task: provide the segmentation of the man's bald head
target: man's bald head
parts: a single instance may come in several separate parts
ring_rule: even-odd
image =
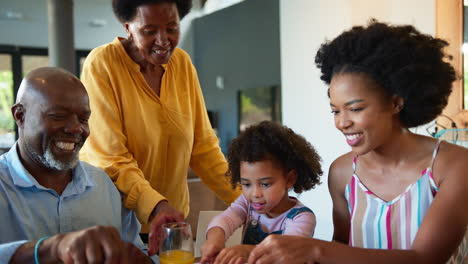
[[[23,79],[20,85],[17,95],[16,103],[26,103],[30,100],[33,100],[39,96],[52,93],[66,93],[68,89],[72,88],[73,89],[81,88],[84,92],[86,90],[80,80],[73,74],[63,69],[55,67],[42,67],[30,71]],[[56,86],[60,86],[59,90]]]
[[[35,167],[41,167],[61,171],[71,169],[77,164],[79,151],[89,134],[88,120],[90,115],[89,99],[86,91],[81,81],[69,72],[59,68],[49,67],[42,67],[32,71],[23,79],[18,92],[16,104],[12,108],[12,113],[19,129],[19,143],[20,155],[25,163]]]

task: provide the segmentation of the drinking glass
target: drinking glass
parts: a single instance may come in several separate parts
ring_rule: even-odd
[[[194,263],[193,243],[193,239],[190,224],[183,222],[175,222],[162,225],[162,234],[160,248],[159,252],[160,264],[190,264]]]

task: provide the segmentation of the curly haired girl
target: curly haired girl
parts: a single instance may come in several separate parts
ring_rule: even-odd
[[[224,212],[213,219],[207,230],[207,239],[202,248],[202,263],[213,262],[216,258],[216,263],[245,263],[251,250],[266,237],[271,234],[295,235],[309,237],[313,235],[316,223],[315,216],[312,211],[295,198],[288,195],[289,190],[299,193],[313,188],[320,183],[320,177],[322,173],[319,156],[311,145],[301,136],[295,133],[289,128],[273,122],[264,121],[248,128],[232,141],[228,154],[229,171],[227,173],[234,188],[241,184],[243,194]],[[243,244],[229,248],[224,248],[225,241],[244,223],[244,233]]]

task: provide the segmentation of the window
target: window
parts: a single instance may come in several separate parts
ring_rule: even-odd
[[[260,87],[241,90],[238,92],[239,114],[239,132],[250,126],[265,120],[281,122],[280,109],[280,104],[281,98],[279,86],[267,86],[265,87]]]
[[[23,55],[21,56],[22,62],[22,76],[24,76],[28,74],[31,70],[41,67],[48,66],[49,64],[49,59],[47,55]]]
[[[11,55],[5,54],[0,54],[0,149],[8,149],[14,144],[15,140],[15,123],[10,111],[11,106],[14,104],[13,89],[13,81],[12,60]]]

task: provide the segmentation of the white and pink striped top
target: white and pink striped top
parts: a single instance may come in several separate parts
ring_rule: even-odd
[[[378,249],[410,249],[417,232],[426,213],[438,191],[432,173],[432,165],[438,152],[440,141],[438,141],[434,150],[432,160],[430,166],[423,171],[421,177],[414,183],[408,186],[406,190],[392,201],[386,202],[374,194],[360,181],[356,173],[357,155],[354,159],[353,164],[353,175],[351,178],[350,183],[346,185],[345,194],[351,219],[349,246]],[[448,263],[464,263],[464,260],[468,258],[468,231],[463,241],[458,249]]]

